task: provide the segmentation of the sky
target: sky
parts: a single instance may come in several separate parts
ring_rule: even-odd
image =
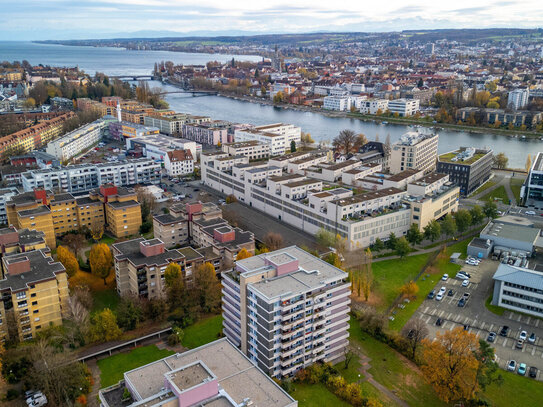
[[[324,31],[397,31],[409,29],[510,27],[515,28],[537,28],[543,26],[543,0],[457,0],[453,1],[433,0],[389,0],[385,1],[365,0],[344,0],[336,2],[328,0],[268,0],[264,1],[244,0],[77,0],[0,0],[0,40],[34,40],[104,38],[127,37],[142,33],[147,36],[228,34],[289,33]]]

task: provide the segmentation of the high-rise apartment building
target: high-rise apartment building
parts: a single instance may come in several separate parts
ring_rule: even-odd
[[[529,89],[515,89],[510,91],[508,95],[508,100],[507,105],[513,109],[518,110],[524,108],[528,103],[530,93]]]
[[[395,174],[408,169],[417,169],[426,172],[435,171],[436,165],[438,142],[438,134],[432,134],[428,135],[415,132],[409,132],[401,136],[400,140],[394,143],[391,148],[389,163],[390,173]]]
[[[223,331],[227,338],[242,349],[244,353],[265,372],[273,377],[291,376],[298,370],[319,361],[332,361],[341,357],[348,342],[348,325],[350,306],[350,284],[347,280],[347,273],[295,246],[237,261],[234,270],[223,274]]]

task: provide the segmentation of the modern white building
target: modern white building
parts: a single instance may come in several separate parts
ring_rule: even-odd
[[[543,207],[543,153],[538,152],[536,158],[533,163],[525,182],[521,189],[521,195],[524,201],[524,204],[539,208]]]
[[[270,154],[270,145],[266,143],[255,140],[250,141],[229,143],[221,145],[222,151],[232,156],[240,155],[247,156],[251,160],[256,160],[266,158],[268,158]]]
[[[401,136],[400,140],[392,144],[389,162],[389,169],[392,174],[396,174],[409,169],[415,169],[422,170],[426,172],[431,172],[436,168],[438,141],[438,134],[424,134],[416,132],[408,132]]]
[[[359,111],[363,103],[366,98],[365,96],[341,95],[332,95],[324,97],[323,103],[323,107],[325,110],[346,111],[350,111],[352,107]]]
[[[408,117],[416,114],[419,110],[420,99],[397,99],[395,100],[390,100],[388,103],[388,110],[393,114],[397,113],[401,117]]]
[[[163,161],[168,151],[179,150],[189,150],[194,161],[196,161],[202,150],[202,145],[191,140],[162,135],[160,134],[154,134],[152,135],[147,135],[126,139],[126,146],[127,150],[141,149],[144,156],[151,159]]]
[[[168,176],[178,177],[183,175],[192,174],[194,171],[194,161],[190,150],[175,150],[171,151],[168,151],[164,158],[164,166],[167,172]]]
[[[45,151],[61,161],[66,161],[72,158],[96,144],[102,139],[103,133],[107,128],[109,124],[108,122],[100,119],[80,127],[55,140],[49,142]]]
[[[6,202],[10,201],[13,196],[18,195],[18,192],[16,188],[2,188],[4,189],[0,189],[0,224],[7,225],[8,221],[7,222]]]
[[[516,89],[509,92],[507,106],[515,110],[519,110],[527,106],[530,94],[529,88],[525,89]]]
[[[301,128],[288,124],[279,123],[265,126],[258,126],[247,129],[237,129],[234,136],[235,142],[240,142],[257,141],[269,145],[271,156],[284,154],[290,150],[292,141],[299,145],[301,138]]]
[[[147,116],[144,116],[144,125],[158,128],[160,132],[168,135],[175,134],[181,134],[182,130],[182,125],[189,121],[189,115],[182,113],[176,113],[175,115],[155,116],[151,115]]]
[[[278,378],[292,376],[298,370],[320,361],[331,362],[341,358],[348,343],[350,300],[350,284],[347,273],[297,247],[293,246],[272,252],[237,261],[234,271],[223,273],[223,332],[230,341],[240,347],[243,353],[269,375]]]
[[[289,145],[291,141],[295,141],[298,144],[301,138],[301,128],[297,126],[291,124],[281,123],[276,123],[272,124],[252,127],[257,131],[266,132],[286,136]]]
[[[360,106],[360,113],[365,114],[376,114],[379,112],[384,113],[388,108],[389,100],[385,99],[373,99],[369,100],[365,100],[361,101]]]
[[[24,191],[32,191],[37,188],[55,191],[59,190],[70,193],[87,192],[108,183],[118,186],[128,186],[138,184],[159,184],[161,175],[161,165],[153,160],[143,158],[113,163],[72,165],[67,167],[35,170],[26,171],[22,175],[22,182]]]

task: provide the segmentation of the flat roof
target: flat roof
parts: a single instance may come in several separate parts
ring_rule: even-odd
[[[462,165],[471,165],[475,163],[488,154],[492,152],[491,150],[476,149],[474,155],[468,159],[463,161],[452,161],[452,158],[456,157],[459,154],[465,151],[467,149],[464,147],[460,147],[462,148],[446,153],[442,154],[438,156],[438,161],[448,163]]]
[[[333,201],[335,203],[339,206],[346,206],[354,204],[368,201],[392,195],[397,194],[405,192],[395,187],[391,187],[375,191],[366,192],[361,194],[355,195],[351,197],[343,198]]]
[[[500,263],[493,277],[494,280],[502,281],[520,285],[540,290],[543,290],[543,273],[534,270],[521,267],[516,267],[508,264]]]
[[[529,227],[494,221],[490,221],[481,232],[480,236],[485,239],[501,238],[521,241],[527,243],[534,244],[540,233],[540,229]]]
[[[448,174],[440,173],[433,172],[414,182],[411,183],[414,185],[425,186],[430,185],[448,176]]]
[[[389,181],[396,182],[401,181],[414,175],[422,171],[423,170],[415,169],[408,169],[393,175],[388,178],[384,179]]]

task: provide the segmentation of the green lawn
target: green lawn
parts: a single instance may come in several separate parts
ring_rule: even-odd
[[[524,181],[524,180],[516,178],[511,178],[510,183],[510,187],[517,201],[517,203],[520,203],[520,195],[521,187]]]
[[[100,369],[100,381],[101,388],[107,387],[115,384],[122,379],[125,372],[136,368],[173,354],[174,352],[164,349],[162,350],[157,348],[155,344],[147,346],[136,348],[129,352],[115,355],[104,359],[98,360],[97,364]]]
[[[192,349],[213,341],[217,339],[222,331],[222,321],[223,319],[221,315],[216,315],[197,322],[194,324],[184,329],[184,336],[182,342],[183,346]]]
[[[358,322],[352,318],[350,324],[350,339],[352,345],[360,347],[362,351],[372,359],[370,372],[376,381],[395,392],[397,396],[406,401],[409,405],[423,407],[446,406],[446,404],[439,400],[433,389],[425,381],[421,374],[412,363],[409,362],[398,353],[387,345],[378,341],[362,331],[358,325]]]
[[[109,246],[114,243],[117,239],[108,235],[104,234],[102,238],[100,239],[99,243],[104,243],[108,245]],[[92,239],[89,239],[89,244],[93,245],[93,244],[97,243]]]
[[[93,292],[93,304],[91,312],[95,312],[103,310],[105,308],[109,308],[113,311],[115,311],[120,301],[120,298],[115,289],[108,290],[100,291]]]
[[[484,393],[484,398],[488,401],[491,406],[496,407],[524,406],[539,405],[543,399],[543,383],[527,377],[523,377],[511,372],[500,371],[504,379],[503,384],[493,384],[488,387]]]
[[[393,302],[399,294],[400,287],[407,282],[414,279],[428,260],[429,254],[421,254],[407,257],[403,259],[386,260],[372,263],[374,286],[374,292],[380,301],[376,306],[379,311],[385,311]]]
[[[346,407],[350,407],[351,405],[341,400],[327,389],[324,385],[319,383],[315,384],[295,383],[293,385],[293,389],[290,394],[298,403],[299,407],[319,407],[323,406]]]
[[[471,197],[485,191],[486,190],[496,185],[496,182],[492,181],[488,181],[482,185],[477,189],[469,195]]]
[[[497,315],[501,316],[504,314],[505,310],[506,309],[498,306],[496,306],[491,304],[492,299],[492,295],[490,295],[485,302],[485,305],[488,310],[493,313]]]
[[[481,197],[480,200],[487,201],[501,201],[505,204],[509,204],[509,199],[506,192],[505,188],[503,185],[490,192]]]

